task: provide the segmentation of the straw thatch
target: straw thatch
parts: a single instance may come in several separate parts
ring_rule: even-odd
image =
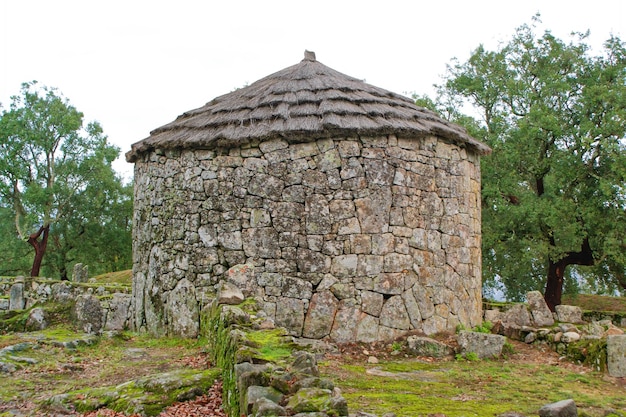
[[[408,98],[374,86],[334,70],[316,61],[314,54],[307,51],[303,60],[298,64],[284,69],[228,94],[216,98],[202,107],[182,114],[173,122],[154,130],[148,138],[134,144],[126,156],[127,162],[135,162],[139,154],[155,149],[235,147],[254,139],[260,140],[281,137],[292,143],[319,139],[393,134],[406,137],[419,137],[432,134],[471,148],[480,155],[490,153],[489,147],[470,137],[465,130],[438,117],[435,113],[416,105]]]

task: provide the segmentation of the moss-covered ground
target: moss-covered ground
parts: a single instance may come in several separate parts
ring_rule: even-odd
[[[368,363],[369,356],[353,346],[338,355],[330,355],[321,365],[321,371],[341,388],[351,410],[361,410],[379,415],[392,411],[399,417],[410,416],[444,415],[448,417],[465,416],[493,416],[512,411],[535,417],[540,407],[546,404],[570,398],[575,401],[581,416],[604,416],[612,410],[626,415],[626,385],[623,379],[608,377],[606,373],[593,371],[590,367],[574,364],[550,352],[519,343],[514,343],[514,352],[504,359],[472,361],[453,359],[438,360],[406,357],[402,352],[396,356],[388,355],[392,350],[391,345],[378,352],[366,352],[370,355],[375,354],[384,358],[375,364]]]
[[[208,356],[206,352],[206,340],[200,339],[154,338],[145,334],[138,334],[126,332],[107,337],[89,338],[62,325],[41,332],[23,333],[11,333],[0,336],[0,347],[12,346],[21,343],[24,349],[4,355],[0,361],[13,364],[16,368],[15,372],[2,374],[0,385],[0,416],[14,414],[3,414],[16,409],[28,415],[41,408],[47,400],[56,395],[95,389],[101,387],[110,387],[137,380],[145,376],[188,369],[199,371],[209,368]],[[77,343],[75,348],[64,347],[63,343],[78,340],[86,340],[82,343]]]

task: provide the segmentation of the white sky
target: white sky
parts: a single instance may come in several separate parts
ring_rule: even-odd
[[[451,58],[467,59],[473,49],[482,43],[493,50],[499,42],[508,40],[519,25],[530,22],[535,13],[540,12],[544,27],[563,40],[573,31],[591,31],[590,43],[599,47],[611,34],[626,39],[626,0],[569,1],[555,0],[477,0],[399,1],[342,0],[282,1],[242,0],[150,0],[0,0],[0,102],[6,110],[11,96],[19,93],[21,83],[36,80],[45,85],[58,88],[85,116],[86,121],[98,120],[111,141],[127,153],[131,144],[148,136],[150,131],[173,120],[181,113],[201,106],[212,99],[300,61],[305,49],[315,51],[318,61],[341,72],[365,80],[369,83],[402,94],[433,94],[432,85],[438,82]],[[115,167],[128,178],[133,166],[120,161]]]

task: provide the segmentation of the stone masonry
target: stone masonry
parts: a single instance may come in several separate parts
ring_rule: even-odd
[[[206,149],[156,149],[140,154],[135,162],[135,188],[133,292],[132,310],[134,327],[156,334],[198,335],[200,310],[213,299],[220,282],[232,277],[241,289],[260,300],[268,317],[297,336],[319,339],[329,337],[336,341],[362,341],[389,340],[409,330],[421,330],[426,334],[455,329],[458,323],[470,328],[481,323],[480,177],[479,154],[434,135],[412,138],[385,137],[348,137],[291,143],[283,139],[251,140],[238,147]]]

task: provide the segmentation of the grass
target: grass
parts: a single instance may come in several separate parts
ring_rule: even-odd
[[[0,335],[0,347],[23,342],[31,342],[31,347],[16,353],[12,356],[34,359],[38,362],[30,365],[18,364],[18,370],[10,374],[3,374],[0,386],[0,405],[12,402],[25,403],[33,402],[41,403],[55,395],[85,388],[112,386],[150,374],[159,373],[182,368],[187,358],[203,354],[203,349],[206,345],[205,340],[174,338],[155,338],[148,335],[126,332],[113,338],[102,337],[93,345],[80,345],[74,349],[64,348],[54,345],[53,341],[63,341],[82,338],[85,334],[75,333],[63,325],[40,332]]]
[[[486,360],[478,362],[456,361],[447,361],[424,363],[414,359],[407,359],[393,362],[381,362],[374,367],[381,372],[368,372],[373,366],[362,364],[344,364],[332,361],[321,364],[320,368],[324,376],[334,379],[347,400],[351,410],[361,410],[379,415],[392,410],[397,416],[424,416],[432,414],[444,414],[448,417],[475,416],[492,416],[512,411],[528,415],[536,415],[540,406],[569,398],[574,398],[580,412],[584,411],[588,416],[604,416],[607,409],[626,411],[626,399],[623,388],[607,380],[602,373],[587,370],[576,372],[566,367],[536,364],[511,364],[501,360]]]
[[[562,300],[562,304],[579,306],[583,310],[591,311],[622,312],[626,312],[626,297],[613,297],[596,295],[580,294],[574,295],[563,295]]]
[[[132,285],[132,270],[124,270],[122,271],[112,272],[99,275],[94,277],[97,283],[108,284],[117,284]]]

